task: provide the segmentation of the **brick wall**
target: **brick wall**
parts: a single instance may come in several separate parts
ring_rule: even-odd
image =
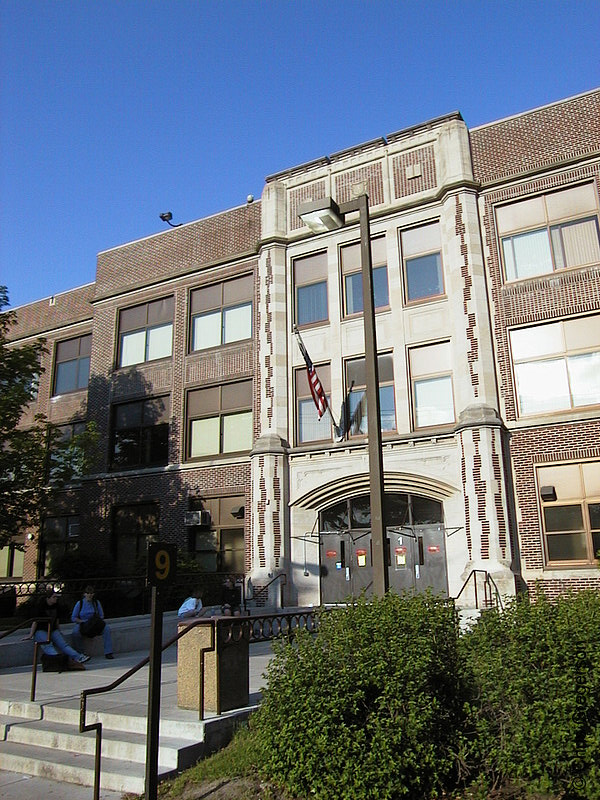
[[[600,89],[589,93],[471,130],[470,135],[474,176],[476,180],[484,183],[496,181],[545,167],[553,167],[558,163],[596,153],[600,150]]]
[[[103,252],[98,255],[96,287],[96,300],[135,288],[197,271],[203,267],[257,251],[260,237],[260,202],[256,202],[158,234],[151,237]]]

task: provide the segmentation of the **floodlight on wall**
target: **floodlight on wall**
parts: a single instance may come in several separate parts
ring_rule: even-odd
[[[544,502],[552,502],[557,500],[556,490],[554,486],[542,486],[540,490],[540,494],[541,498]]]
[[[182,223],[175,224],[171,222],[172,218],[172,213],[169,211],[160,214],[159,216],[162,221],[167,223],[168,224],[172,227],[177,227],[181,226]]]
[[[239,506],[235,507],[231,510],[231,515],[236,519],[244,519],[245,515],[245,508],[244,504]]]
[[[318,200],[313,200],[302,204],[298,210],[298,214],[306,226],[314,233],[320,233],[340,229],[344,224],[344,216],[340,211],[338,206],[332,198],[329,197]]]

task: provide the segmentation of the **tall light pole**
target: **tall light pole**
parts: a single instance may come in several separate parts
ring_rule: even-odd
[[[368,194],[364,191],[351,200],[338,206],[330,197],[305,203],[299,207],[298,215],[315,234],[339,229],[345,225],[345,214],[358,211],[360,226],[360,242],[363,295],[363,309],[365,352],[368,446],[372,550],[373,568],[373,587],[375,595],[384,596],[389,586],[384,513],[384,491],[383,466],[376,333],[368,199]]]

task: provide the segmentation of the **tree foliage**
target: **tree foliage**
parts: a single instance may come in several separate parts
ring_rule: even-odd
[[[21,425],[23,414],[36,397],[39,378],[43,371],[41,360],[46,351],[45,340],[41,338],[18,346],[12,345],[9,338],[10,331],[16,320],[16,312],[3,310],[8,304],[8,290],[0,285],[0,547],[4,546],[29,527],[38,526],[41,516],[51,500],[54,491],[67,483],[76,475],[84,472],[97,437],[92,425],[83,433],[67,441],[61,440],[60,432],[49,426],[44,414],[35,415],[33,423],[27,426]],[[48,451],[53,451],[52,480],[48,483]]]

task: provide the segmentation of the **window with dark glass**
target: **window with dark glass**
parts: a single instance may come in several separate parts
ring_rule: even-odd
[[[209,511],[211,516],[210,528],[195,527],[191,529],[190,550],[198,564],[207,572],[224,572],[240,574],[245,573],[245,546],[244,533],[245,499],[243,495],[215,498],[207,498],[202,501],[202,508]]]
[[[441,253],[441,240],[440,225],[438,221],[401,231],[401,243],[406,303],[435,298],[445,294]]]
[[[251,338],[252,334],[252,302],[254,290],[254,280],[252,274],[197,289],[191,293],[191,351],[197,351]]]
[[[537,482],[540,489],[546,557],[548,564],[574,563],[594,565],[600,561],[600,461],[583,462],[544,466],[537,469]],[[546,499],[542,496],[541,487],[547,487],[554,490],[548,494],[552,499]]]
[[[363,312],[363,294],[361,260],[360,243],[355,243],[341,248],[340,255],[343,285],[344,315],[349,316]],[[371,240],[372,267],[374,302],[376,310],[389,307],[389,300],[387,270],[387,257],[385,237],[379,237]]]
[[[443,520],[443,508],[440,502],[415,495],[400,493],[385,493],[385,525],[390,527],[432,524],[440,524]],[[320,528],[321,532],[330,532],[371,528],[370,496],[366,494],[347,498],[334,504],[321,513]]]
[[[296,415],[297,427],[297,443],[304,443],[316,441],[330,440],[332,432],[330,415],[326,413],[320,419],[311,393],[306,368],[299,368],[295,372]],[[330,364],[325,364],[314,365],[329,404],[330,398]]]
[[[172,356],[172,343],[174,298],[171,296],[121,310],[119,317],[119,349],[118,364],[120,368]]]
[[[54,396],[87,388],[89,379],[91,344],[91,334],[56,343],[53,391]]]
[[[43,523],[40,547],[40,569],[44,576],[52,574],[58,562],[68,552],[77,550],[79,546],[80,524],[79,516],[75,515],[68,516],[54,516],[46,517]]]
[[[252,393],[252,379],[234,383],[197,389],[189,392],[187,401],[188,457],[193,459],[213,455],[247,451],[252,448],[253,438]]]
[[[295,321],[298,326],[308,325],[328,321],[327,278],[327,252],[322,252],[293,260],[293,265],[295,300]]]
[[[116,507],[113,512],[112,552],[117,564],[118,573],[122,575],[145,574],[148,543],[158,539],[159,531],[159,509],[156,503],[143,503],[139,504]]]
[[[342,426],[350,435],[367,435],[366,363],[364,358],[347,361],[345,365],[346,389],[347,402],[344,407],[348,418]],[[379,393],[381,428],[382,432],[396,430],[396,421],[392,354],[379,354],[378,359]]]
[[[598,199],[592,183],[518,201],[496,209],[496,220],[500,239],[506,281],[514,281],[550,273],[554,271],[600,263],[600,239],[598,223]]]
[[[77,464],[75,460],[69,458],[69,474],[64,474],[67,467],[65,463],[65,454],[64,450],[75,437],[84,433],[86,429],[86,421],[79,421],[61,425],[53,426],[55,437],[51,446],[49,454],[49,481],[52,482],[59,479],[68,481],[81,476]]]
[[[129,469],[133,468],[166,465],[168,461],[168,452],[170,400],[167,396],[119,404],[113,407],[113,429],[111,447],[111,469]]]

